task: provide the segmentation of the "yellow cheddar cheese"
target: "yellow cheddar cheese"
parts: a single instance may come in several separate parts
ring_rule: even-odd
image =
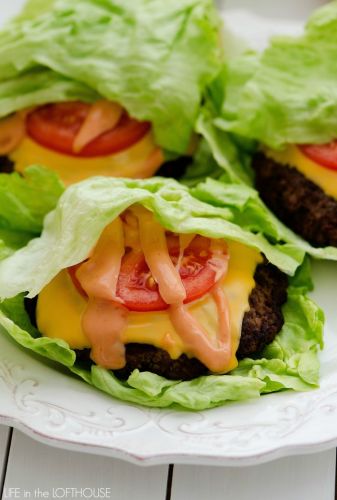
[[[27,136],[23,140],[15,151],[10,154],[10,159],[14,162],[16,171],[23,173],[26,167],[32,165],[42,165],[58,173],[63,182],[68,185],[96,175],[119,177],[144,178],[153,175],[154,171],[148,171],[146,161],[156,148],[152,133],[148,132],[142,139],[132,146],[120,152],[107,156],[90,158],[78,157],[62,154],[44,147],[40,145]]]
[[[337,171],[326,168],[316,163],[304,155],[296,145],[289,145],[286,149],[279,151],[268,149],[264,151],[267,156],[280,164],[287,165],[294,167],[309,179],[323,189],[325,193],[337,199]]]
[[[87,300],[81,296],[74,286],[67,270],[62,270],[39,294],[37,309],[37,324],[43,335],[52,338],[60,338],[64,340],[74,349],[82,349],[91,347],[89,342],[82,330],[82,317],[87,305]],[[261,253],[237,242],[229,242],[230,261],[228,273],[221,283],[229,301],[230,318],[233,353],[227,371],[234,369],[237,365],[237,360],[235,354],[239,344],[243,317],[245,312],[249,309],[249,295],[255,285],[254,275],[257,264],[262,261]],[[159,312],[130,312],[128,319],[128,329],[124,332],[122,341],[126,344],[132,342],[137,343],[150,344],[167,351],[174,360],[184,353],[189,355],[188,350],[172,326],[167,311]],[[216,338],[218,330],[218,319],[217,308],[212,295],[208,293],[200,299],[186,306],[203,327],[211,338]]]

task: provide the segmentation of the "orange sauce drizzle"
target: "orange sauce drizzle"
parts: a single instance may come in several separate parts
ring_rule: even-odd
[[[160,295],[167,304],[177,304],[183,302],[186,297],[186,292],[181,279],[179,272],[174,265],[169,255],[167,245],[165,229],[155,220],[152,213],[146,209],[140,208],[137,212],[139,227],[140,243],[148,266],[154,279],[158,284]]]
[[[125,252],[124,241],[124,229],[121,219],[118,217],[105,228],[96,246],[93,254],[78,270],[76,275],[86,293],[90,297],[96,297],[107,300],[121,302],[121,300],[116,295],[116,291],[122,258]]]
[[[118,123],[123,113],[123,109],[119,104],[105,100],[99,100],[91,105],[89,112],[76,137],[73,144],[73,152],[78,153],[88,144],[105,132],[114,129]]]
[[[177,268],[173,265],[168,252],[165,231],[163,227],[155,220],[153,214],[142,208],[136,212],[139,222],[140,243],[147,263],[152,274],[159,287],[160,293],[166,303],[170,305],[169,312],[170,319],[176,331],[186,345],[189,353],[201,361],[212,371],[219,373],[225,371],[231,356],[231,338],[230,331],[229,310],[226,295],[217,282],[227,273],[228,255],[224,255],[223,242],[213,242],[212,249],[214,268],[223,270],[216,275],[216,283],[211,291],[217,307],[219,320],[219,332],[215,343],[211,342],[207,334],[199,323],[188,311],[183,303],[186,293]],[[186,236],[185,238],[180,237],[180,245],[186,248],[191,241],[190,237]],[[221,266],[217,266],[217,261],[221,259]]]
[[[122,335],[128,324],[128,310],[120,304],[121,300],[116,295],[116,289],[122,258],[125,252],[123,223],[119,217],[105,228],[94,250],[93,254],[78,270],[76,275],[81,285],[88,295],[89,299],[87,307],[82,317],[82,327],[92,346],[91,357],[97,365],[116,370],[125,366],[125,347],[122,341]]]
[[[92,360],[97,364],[108,369],[118,369],[125,367],[125,347],[121,340],[122,332],[127,329],[128,315],[128,310],[118,303],[97,298],[89,297],[88,305],[82,317],[82,327],[92,346],[91,355]]]
[[[187,346],[190,353],[204,364],[211,372],[220,373],[225,371],[231,358],[231,344],[230,327],[228,311],[228,307],[224,291],[219,287],[215,286],[213,290],[213,296],[217,305],[219,321],[219,332],[215,343],[208,338],[207,333],[186,308],[184,304],[172,305],[169,310],[170,319],[174,327]]]
[[[185,344],[189,355],[197,358],[211,371],[217,373],[224,372],[231,358],[232,352],[230,328],[229,308],[225,294],[218,281],[226,275],[229,256],[224,251],[224,244],[220,242],[212,242],[212,248],[214,268],[221,270],[216,277],[216,282],[211,291],[218,310],[218,334],[216,340],[211,340],[203,328],[187,309],[183,303],[186,297],[186,292],[179,273],[179,268],[173,264],[168,252],[165,229],[156,221],[152,213],[141,206],[124,212],[123,219],[118,218],[104,230],[90,258],[77,270],[77,277],[89,297],[88,305],[82,317],[82,327],[92,346],[91,357],[97,364],[110,369],[118,369],[125,366],[125,347],[122,342],[122,336],[128,325],[128,310],[121,304],[121,300],[116,295],[116,287],[122,259],[125,252],[125,246],[139,243],[150,271],[159,288],[159,292],[166,303],[170,306],[168,312],[172,325]],[[181,246],[186,248],[193,238],[188,236],[179,238]],[[217,266],[217,259],[221,259],[221,266]],[[131,230],[132,238],[126,235]],[[138,221],[138,232],[135,226]]]

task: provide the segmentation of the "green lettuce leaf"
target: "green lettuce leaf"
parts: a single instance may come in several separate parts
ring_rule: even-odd
[[[76,2],[69,0],[54,0],[52,9],[42,8],[41,14],[37,15],[41,0],[31,0],[21,17],[11,22],[0,34],[0,117],[23,107],[61,100],[73,99],[94,100],[99,95],[122,104],[133,117],[152,122],[157,143],[165,149],[181,153],[186,151],[199,109],[204,90],[219,72],[222,60],[222,53],[219,43],[220,20],[211,0],[172,0],[165,2],[157,0],[83,0]]]
[[[81,83],[71,79],[45,68],[39,66],[14,78],[0,79],[0,117],[5,116],[17,110],[52,102],[58,102],[78,100],[85,102],[92,102],[96,100],[100,97],[98,93]]]
[[[278,242],[285,234],[277,231],[278,227],[268,221],[264,222],[264,214],[257,203],[255,224],[250,221],[250,214],[244,215],[240,207],[241,200],[237,198],[234,202],[217,206],[201,201],[202,195],[200,190],[193,196],[187,187],[183,186],[176,181],[158,177],[144,180],[119,179],[99,177],[95,177],[69,187],[62,195],[55,210],[46,215],[42,237],[31,240],[28,245],[0,263],[0,298],[11,298],[22,292],[29,292],[29,297],[35,296],[62,269],[83,261],[93,248],[105,226],[131,205],[139,203],[151,210],[162,225],[168,230],[180,233],[195,233],[214,238],[223,238],[241,242],[264,253],[268,260],[288,274],[294,274],[297,267],[303,261],[304,252],[291,243]]]
[[[36,166],[26,168],[24,177],[17,173],[9,174],[0,174],[0,227],[18,231],[28,232],[36,235],[40,233],[42,228],[45,215],[55,207],[59,198],[64,191],[64,187],[56,174],[42,167]]]
[[[268,209],[259,196],[259,194],[255,189],[248,185],[237,183],[231,176],[228,171],[221,175],[214,168],[210,175],[216,173],[217,180],[210,177],[203,182],[196,185],[192,182],[187,178],[187,184],[192,184],[191,188],[194,196],[203,201],[216,207],[230,207],[233,215],[233,221],[238,224],[255,232],[261,230],[275,242],[282,241],[288,243],[281,246],[285,252],[288,247],[292,253],[298,251],[299,255],[306,253],[317,259],[337,260],[337,247],[326,247],[318,248],[311,245],[288,228]],[[203,165],[209,164],[215,166],[217,165],[209,149],[210,158],[209,162],[205,161]],[[199,173],[198,181],[203,176]],[[193,172],[191,172],[192,181],[194,180],[193,176]]]
[[[26,246],[29,241],[41,232],[45,215],[56,206],[58,199],[61,195],[64,189],[57,176],[57,175],[41,167],[33,166],[27,169],[23,177],[17,173],[9,174],[0,174],[0,260],[7,257],[20,248]]]
[[[317,353],[322,344],[322,337],[324,318],[322,311],[304,294],[311,288],[309,265],[306,260],[303,265],[290,281],[288,300],[283,310],[285,322],[281,332],[270,345],[266,347],[260,359],[245,359],[240,362],[238,368],[229,374],[204,376],[191,381],[171,381],[152,373],[135,370],[125,382],[118,380],[111,371],[95,365],[84,367],[82,362],[76,362],[76,353],[70,349],[64,341],[39,337],[35,328],[31,326],[28,316],[24,308],[23,295],[4,301],[0,307],[0,325],[4,328],[8,335],[21,345],[43,356],[58,362],[67,367],[86,382],[114,397],[126,401],[152,407],[166,407],[175,405],[192,410],[201,410],[218,406],[228,401],[236,401],[255,398],[264,393],[288,389],[303,391],[318,387],[319,367]]]
[[[16,16],[15,20],[21,20],[34,19],[42,14],[48,12],[51,8],[52,10],[55,0],[26,0],[26,1],[20,13]]]
[[[217,126],[227,131],[256,140],[274,148],[279,148],[288,143],[325,143],[337,137],[337,68],[335,63],[337,56],[337,2],[333,1],[313,14],[306,26],[304,36],[296,37],[275,37],[269,46],[261,56],[246,54],[226,64],[226,79],[223,102],[219,109],[219,116],[216,122]]]

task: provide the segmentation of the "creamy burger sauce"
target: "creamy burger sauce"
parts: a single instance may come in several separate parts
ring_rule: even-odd
[[[249,307],[248,297],[255,284],[253,277],[257,263],[262,260],[259,253],[238,243],[230,243],[231,264],[227,273],[217,277],[218,281],[210,293],[198,300],[186,305],[182,303],[183,297],[179,273],[173,275],[169,291],[165,287],[166,277],[158,273],[157,278],[160,289],[167,293],[166,298],[171,302],[168,311],[139,313],[126,311],[125,307],[113,299],[106,305],[107,289],[104,278],[97,281],[102,284],[101,290],[94,289],[95,297],[89,295],[89,301],[79,294],[65,269],[39,294],[37,313],[38,325],[43,334],[53,338],[63,338],[74,348],[92,347],[92,356],[96,363],[109,368],[119,368],[123,366],[124,358],[124,345],[129,342],[148,343],[167,350],[172,358],[178,358],[182,353],[199,358],[213,372],[224,372],[233,369],[237,363],[235,354],[239,341],[243,315]],[[147,231],[138,238],[134,218],[130,214],[125,217],[125,237],[116,248],[121,248],[122,244],[133,245],[142,241],[142,246],[147,262],[151,266],[156,259],[149,241],[155,233],[162,245],[157,248],[161,257],[165,250],[162,238],[165,231],[160,227],[161,236],[158,232],[159,225],[150,214],[141,210],[136,212],[139,228],[148,225]],[[104,252],[102,241],[109,230],[108,226],[91,257],[84,266],[83,277],[78,270],[77,276],[84,289],[94,292],[84,270],[97,259],[96,252]],[[114,297],[116,289],[114,284],[109,293],[109,297]],[[120,253],[118,258],[113,258],[116,275]],[[107,253],[111,259],[111,245],[106,245]],[[107,347],[114,344],[114,353]],[[220,258],[215,250],[215,258]],[[102,271],[105,265],[98,267]]]
[[[288,145],[285,150],[278,151],[265,148],[264,152],[266,156],[281,164],[294,167],[309,179],[324,190],[325,193],[337,199],[337,171],[331,170],[322,166],[305,156],[296,145]]]
[[[124,233],[123,221],[118,217],[105,228],[96,246],[93,254],[88,261],[81,265],[77,272],[77,276],[83,288],[89,297],[95,297],[109,301],[122,302],[116,295],[116,291],[122,258],[125,254]]]
[[[105,100],[99,100],[91,105],[89,112],[76,137],[73,144],[73,152],[76,153],[80,152],[85,146],[102,134],[116,127],[123,113],[123,108],[117,103]]]
[[[125,366],[125,349],[122,339],[122,334],[126,330],[128,322],[128,310],[121,305],[121,301],[116,295],[116,291],[122,258],[125,252],[123,223],[119,217],[105,228],[95,248],[93,255],[78,270],[77,277],[89,298],[87,307],[82,316],[82,328],[92,347],[91,356],[96,363],[104,367],[117,369]]]
[[[139,228],[140,246],[144,254],[146,262],[156,283],[158,284],[159,292],[165,303],[171,305],[176,304],[180,304],[186,299],[186,292],[180,277],[178,270],[174,265],[169,255],[167,246],[166,233],[164,229],[154,218],[151,212],[140,206],[136,212],[136,217],[138,218]]]

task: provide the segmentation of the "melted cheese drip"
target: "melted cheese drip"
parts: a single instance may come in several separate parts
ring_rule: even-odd
[[[90,342],[82,330],[82,316],[87,306],[87,300],[79,294],[73,285],[67,271],[63,270],[42,290],[38,297],[37,314],[37,324],[43,335],[52,338],[62,338],[74,349],[91,348]],[[230,329],[232,352],[226,371],[234,369],[237,365],[237,360],[235,354],[239,344],[243,317],[245,312],[249,309],[248,297],[255,285],[253,276],[258,263],[262,261],[261,255],[256,251],[239,243],[229,241],[228,246],[230,257],[230,262],[227,275],[219,283],[226,295],[229,303]],[[167,351],[174,360],[184,353],[191,357],[192,354],[174,329],[169,317],[168,311],[143,313],[133,312],[128,313],[128,324],[121,336],[123,343],[137,343],[150,344]],[[211,340],[216,340],[219,328],[217,305],[212,294],[208,293],[200,299],[185,306],[187,310],[199,323]]]
[[[337,199],[337,171],[331,170],[322,166],[305,156],[296,145],[290,145],[284,150],[278,151],[267,149],[264,151],[266,156],[281,164],[294,167],[309,179],[324,190],[325,193]]]
[[[129,148],[123,151],[109,156],[90,158],[83,158],[70,156],[45,148],[26,136],[20,144],[18,148],[10,154],[10,159],[14,162],[16,171],[23,173],[26,167],[35,164],[43,165],[58,173],[63,182],[67,185],[83,180],[89,177],[98,175],[118,177],[143,178],[152,176],[164,160],[161,150],[155,146],[152,133],[150,132],[139,141]]]

